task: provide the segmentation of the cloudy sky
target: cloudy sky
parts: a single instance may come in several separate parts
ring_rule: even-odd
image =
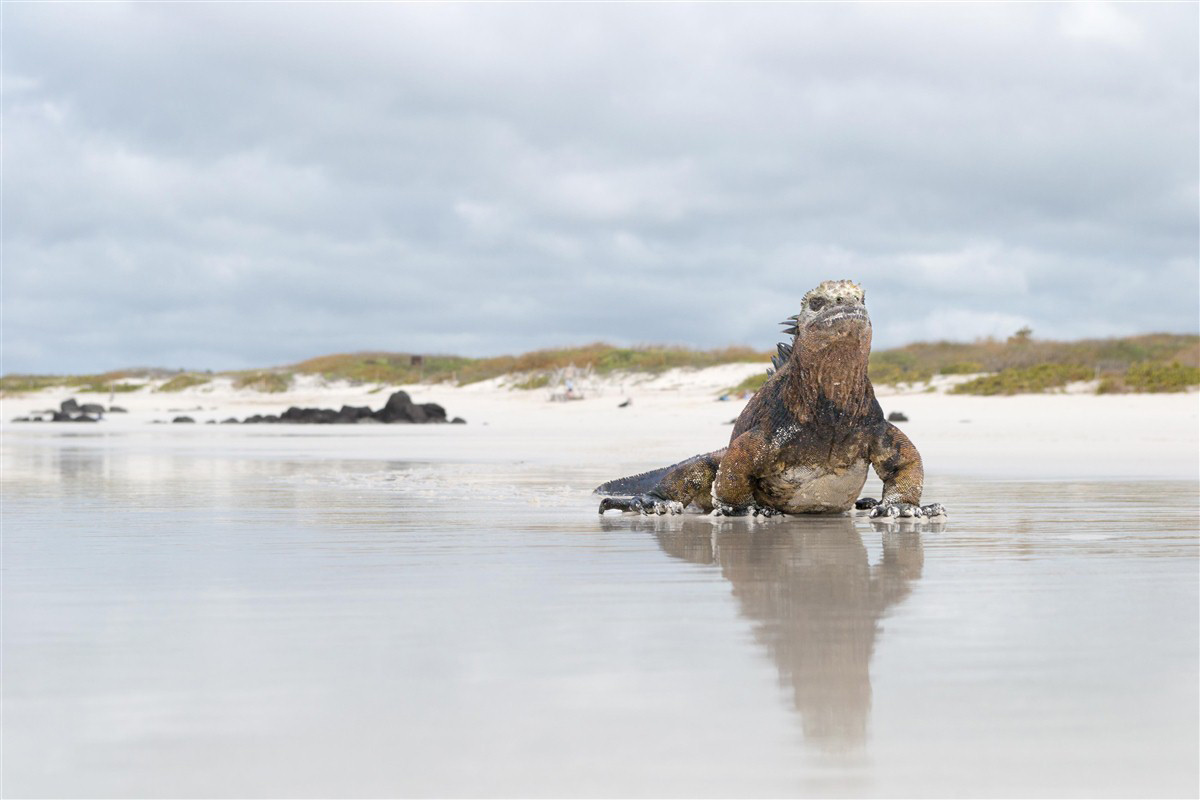
[[[849,277],[865,284],[879,347],[932,338],[971,339],[1031,326],[1037,336],[1065,338],[1198,329],[1198,279],[1198,5],[797,4],[141,4],[5,4],[3,11],[3,371],[78,372],[137,365],[221,369],[286,363],[319,354],[370,349],[486,355],[591,341],[770,346],[805,291],[821,279]]]

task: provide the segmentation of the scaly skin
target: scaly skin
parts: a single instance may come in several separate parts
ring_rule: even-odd
[[[679,513],[690,504],[717,515],[772,515],[780,513],[840,513],[850,509],[866,480],[869,464],[884,483],[882,500],[862,499],[857,506],[871,509],[872,517],[919,517],[945,514],[941,504],[920,506],[924,475],[920,455],[904,433],[885,420],[866,372],[871,342],[871,325],[862,289],[851,281],[826,281],[805,295],[801,312],[784,323],[794,338],[792,345],[781,345],[769,379],[739,415],[727,447],[660,470],[607,482],[595,491],[609,496],[600,501],[600,513],[610,509],[658,514]]]

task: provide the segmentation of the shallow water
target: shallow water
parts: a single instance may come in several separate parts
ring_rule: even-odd
[[[284,427],[267,435],[222,431],[214,441],[189,436],[6,435],[3,448],[3,793],[8,796],[387,795],[913,795],[1196,796],[1200,766],[1200,633],[1196,482],[987,481],[932,474],[925,494],[953,511],[945,526],[874,526],[863,517],[730,520],[597,516],[589,491],[613,466],[480,458],[481,464],[398,460],[339,436],[292,437]]]

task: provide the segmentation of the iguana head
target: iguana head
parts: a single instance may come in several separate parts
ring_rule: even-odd
[[[861,287],[849,280],[825,281],[804,295],[801,312],[782,323],[788,326],[787,332],[796,336],[795,345],[809,352],[816,352],[836,344],[846,345],[853,344],[869,352],[871,336],[871,321],[865,306],[865,296]]]
[[[848,280],[824,281],[804,295],[801,312],[783,323],[794,337],[792,345],[780,345],[778,359],[772,359],[775,366],[780,369],[786,360],[792,366],[784,391],[789,403],[796,408],[811,408],[825,397],[844,413],[864,414],[869,412],[873,397],[867,372],[872,334],[871,322],[865,306],[864,292],[860,286]]]

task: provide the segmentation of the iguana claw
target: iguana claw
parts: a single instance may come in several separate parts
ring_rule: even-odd
[[[749,515],[756,516],[769,517],[782,514],[782,512],[770,507],[762,506],[752,503],[745,506],[738,506],[717,502],[715,501],[712,516],[745,516]]]
[[[877,504],[873,507],[869,516],[873,518],[885,517],[908,518],[918,518],[925,517],[946,516],[945,507],[939,503],[928,504],[924,506],[901,502],[885,502]]]
[[[921,506],[923,512],[926,517],[944,517],[948,516],[945,506],[940,503],[933,503]]]
[[[603,515],[606,510],[614,509],[625,512],[633,512],[645,515],[655,514],[659,515],[683,513],[684,508],[681,502],[666,500],[645,494],[625,498],[619,497],[605,497],[600,501],[599,513]]]

